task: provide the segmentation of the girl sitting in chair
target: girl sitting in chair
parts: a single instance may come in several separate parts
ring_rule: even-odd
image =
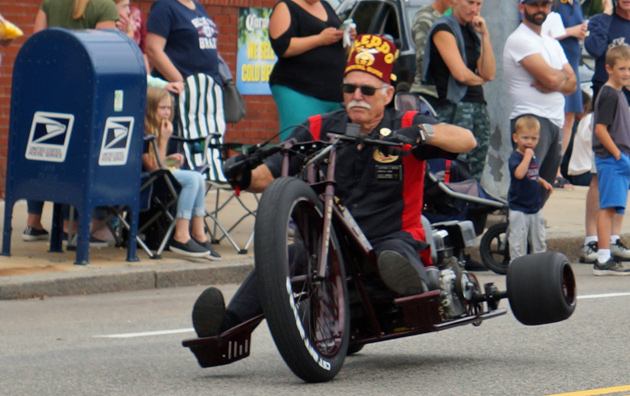
[[[205,179],[198,171],[180,170],[179,167],[183,165],[184,157],[179,153],[167,155],[168,142],[173,132],[172,118],[173,114],[173,101],[169,92],[164,89],[153,87],[149,87],[147,91],[145,125],[145,133],[155,135],[155,141],[157,145],[157,154],[149,141],[145,145],[144,152],[142,158],[144,170],[151,172],[160,168],[162,164],[172,167],[171,171],[173,175],[181,185],[182,189],[178,198],[175,230],[168,249],[175,253],[191,257],[207,257],[211,259],[220,259],[221,256],[214,251],[206,236],[204,225],[205,207]]]

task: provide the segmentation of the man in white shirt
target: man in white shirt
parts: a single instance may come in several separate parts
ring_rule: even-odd
[[[577,89],[576,77],[558,41],[546,34],[542,34],[542,25],[551,10],[552,0],[519,0],[519,10],[523,16],[522,24],[507,38],[503,53],[505,78],[508,83],[513,108],[510,116],[512,131],[516,119],[527,114],[536,116],[541,126],[539,143],[536,147],[535,152],[540,168],[539,173],[542,178],[553,185],[561,160],[562,128],[564,124],[564,96],[573,93]],[[546,200],[547,191],[542,191]]]

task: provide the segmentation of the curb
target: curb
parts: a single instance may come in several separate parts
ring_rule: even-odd
[[[253,263],[245,260],[236,260],[230,263],[223,263],[219,265],[194,266],[185,264],[175,267],[171,266],[163,268],[119,268],[95,269],[93,273],[77,272],[41,274],[8,277],[0,280],[0,300],[40,298],[56,296],[82,295],[126,291],[132,291],[206,284],[241,283],[253,268]]]
[[[581,253],[581,248],[584,238],[583,236],[558,236],[560,237],[548,238],[547,241],[547,251],[555,251],[563,253],[568,258],[571,263],[578,263]],[[478,245],[468,249],[472,259],[480,262],[481,260],[479,253],[479,248]]]
[[[196,264],[187,263],[154,265],[142,267],[132,267],[128,266],[108,268],[90,268],[89,275],[82,271],[13,276],[0,279],[0,300],[40,298],[59,296],[82,295],[126,291],[134,291],[186,286],[241,283],[253,268],[253,258],[231,260],[217,264]],[[579,236],[567,236],[548,239],[548,250],[563,252],[573,264],[578,261],[583,238]],[[473,259],[480,261],[478,247],[473,247],[469,251]]]

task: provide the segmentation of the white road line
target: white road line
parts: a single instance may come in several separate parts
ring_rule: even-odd
[[[130,338],[151,336],[155,336],[177,334],[190,332],[194,332],[194,328],[187,328],[185,329],[179,329],[163,330],[143,332],[131,333],[114,334],[106,335],[96,335],[92,337],[96,338]]]
[[[630,292],[617,292],[619,293],[614,293],[596,294],[579,296],[576,298],[581,299],[595,299],[604,298],[621,297],[630,296]]]
[[[194,328],[187,328],[183,329],[179,329],[163,330],[143,332],[131,333],[112,334],[106,335],[96,335],[92,337],[96,338],[129,338],[142,337],[153,336],[168,335],[186,333],[190,332],[194,332]],[[583,295],[576,297],[579,299],[599,299],[603,298],[624,297],[630,296],[630,292],[619,292],[617,293],[596,294],[588,295]]]

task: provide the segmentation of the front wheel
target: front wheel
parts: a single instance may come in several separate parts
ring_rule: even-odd
[[[308,382],[321,382],[331,380],[340,371],[347,352],[350,332],[349,304],[344,266],[338,241],[333,231],[328,241],[322,240],[323,222],[322,204],[313,190],[304,181],[294,178],[278,178],[266,188],[259,203],[255,225],[255,263],[260,289],[261,301],[271,334],[280,353],[291,370],[299,377]],[[327,268],[325,276],[320,278],[316,275],[322,243],[328,243]]]
[[[511,262],[507,275],[506,286],[510,305],[515,316],[520,322],[526,325],[537,325],[556,322],[564,320],[571,316],[575,309],[577,301],[576,281],[569,261],[563,254],[556,252],[546,252],[519,257]]]

